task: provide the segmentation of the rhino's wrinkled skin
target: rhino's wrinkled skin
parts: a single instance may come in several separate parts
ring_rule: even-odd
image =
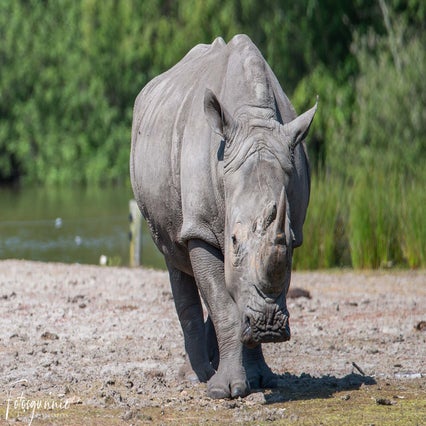
[[[247,36],[237,35],[227,45],[220,37],[211,45],[197,45],[176,65],[147,84],[137,97],[134,110],[130,167],[133,190],[139,206],[149,225],[154,241],[165,257],[177,311],[183,330],[186,350],[193,370],[201,381],[208,381],[208,394],[214,398],[245,396],[251,387],[274,386],[274,376],[264,361],[260,343],[285,341],[290,338],[289,315],[286,305],[286,295],[290,281],[293,248],[302,244],[302,228],[309,199],[310,181],[308,162],[303,142],[315,113],[316,106],[298,117],[271,70],[259,51]],[[209,316],[205,324],[199,293],[206,305]]]

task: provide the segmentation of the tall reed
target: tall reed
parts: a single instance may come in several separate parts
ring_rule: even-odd
[[[324,177],[313,176],[311,190],[311,197],[304,228],[304,241],[302,246],[295,250],[293,264],[296,269],[305,269],[328,268],[338,266],[342,266],[349,261],[345,257],[346,249],[347,245],[345,232],[346,200],[346,192],[343,183],[336,179],[329,180]]]
[[[358,269],[372,269],[394,267],[426,268],[426,199],[425,172],[414,174],[409,178],[398,171],[389,171],[379,167],[359,169],[352,179],[344,180],[335,176],[313,176],[310,203],[304,227],[304,241],[302,246],[294,251],[294,269],[310,269],[349,266]]]
[[[407,263],[410,268],[426,267],[426,179],[426,175],[423,178],[406,186],[404,191],[401,194],[401,211],[399,228],[401,233],[400,238],[404,257]]]
[[[350,190],[349,202],[348,235],[352,264],[353,268],[375,268],[392,266],[402,262],[402,251],[399,243],[400,205],[399,201],[401,190],[401,186],[397,175],[386,174],[383,170],[363,170],[357,173],[353,186]]]

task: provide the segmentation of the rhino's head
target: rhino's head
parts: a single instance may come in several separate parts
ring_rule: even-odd
[[[293,157],[295,148],[305,137],[308,131],[316,110],[316,105],[311,109],[284,126],[272,118],[261,118],[248,115],[241,115],[237,118],[230,115],[211,91],[207,90],[204,104],[206,116],[212,129],[222,137],[224,142],[223,163],[223,176],[225,199],[225,277],[228,290],[238,306],[241,314],[241,341],[251,348],[263,342],[274,342],[290,340],[289,315],[286,305],[286,295],[290,282],[294,236],[290,220],[290,208],[286,188],[290,181],[294,165]]]

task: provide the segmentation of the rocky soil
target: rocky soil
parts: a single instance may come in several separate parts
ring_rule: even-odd
[[[322,417],[315,421],[308,413],[324,401],[336,411],[347,400],[357,401],[362,410],[366,403],[361,397],[365,391],[375,407],[388,405],[398,419],[404,418],[404,398],[416,409],[406,424],[426,424],[426,271],[417,271],[356,273],[349,271],[323,272],[294,272],[291,287],[307,291],[288,300],[293,338],[289,343],[265,345],[265,355],[270,366],[280,377],[280,388],[275,390],[256,390],[244,400],[213,401],[205,396],[205,385],[184,382],[178,377],[185,360],[182,335],[175,311],[166,273],[160,271],[6,260],[0,262],[0,424],[92,424],[237,423],[290,422],[304,424],[320,424]]]

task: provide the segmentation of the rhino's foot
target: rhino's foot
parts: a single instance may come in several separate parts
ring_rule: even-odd
[[[187,381],[193,384],[196,384],[200,382],[206,382],[215,374],[215,370],[213,368],[210,363],[208,365],[202,366],[195,371],[191,366],[189,361],[186,357],[185,363],[180,367],[178,375],[179,379],[182,380]]]
[[[244,347],[243,352],[244,367],[246,371],[247,379],[252,389],[276,388],[278,385],[278,376],[274,374],[265,361],[262,353],[261,344],[255,348],[251,349]]]
[[[208,396],[215,399],[244,397],[249,394],[250,388],[243,370],[242,368],[237,369],[228,367],[229,368],[222,368],[219,365],[219,369],[215,375],[208,381],[207,390]]]

